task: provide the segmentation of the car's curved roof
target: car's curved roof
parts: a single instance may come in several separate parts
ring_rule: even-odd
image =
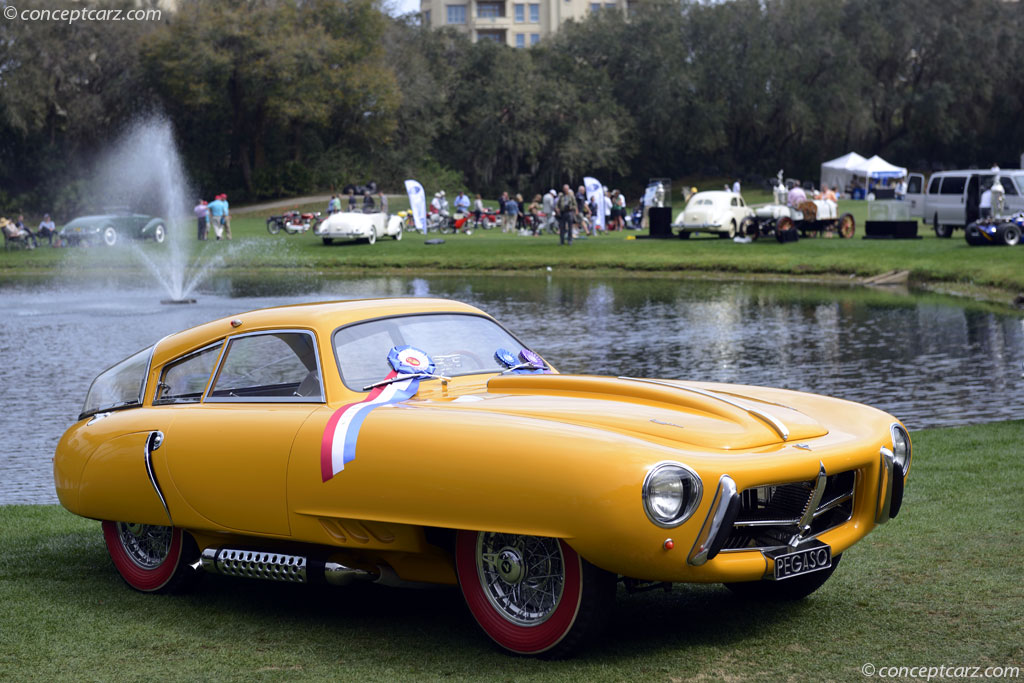
[[[354,322],[395,315],[444,312],[486,315],[483,311],[473,306],[457,301],[435,298],[381,298],[296,304],[251,311],[218,319],[165,337],[156,345],[152,364],[158,365],[182,354],[203,347],[229,335],[271,329],[308,329],[326,335],[338,327]]]

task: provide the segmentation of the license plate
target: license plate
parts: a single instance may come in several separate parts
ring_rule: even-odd
[[[782,580],[829,568],[832,564],[831,550],[828,545],[821,544],[812,547],[783,554],[774,557],[774,580]]]

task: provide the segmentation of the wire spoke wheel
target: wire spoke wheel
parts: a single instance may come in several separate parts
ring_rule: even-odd
[[[198,578],[199,574],[189,566],[199,558],[199,551],[193,538],[176,527],[121,522],[103,521],[102,528],[109,555],[120,575],[129,586],[143,592],[175,592],[186,588]]]
[[[605,625],[615,594],[616,576],[598,568],[584,560],[564,541],[553,538],[503,533],[459,531],[456,540],[456,565],[460,585],[467,605],[480,626],[498,645],[514,653],[550,657],[568,656],[597,636]]]
[[[543,623],[551,616],[561,599],[565,583],[564,559],[557,540],[548,538],[517,536],[505,534],[479,534],[477,541],[477,573],[490,604],[511,622],[526,626]]]
[[[173,527],[168,527],[116,522],[118,537],[128,558],[142,569],[153,569],[159,566],[167,559],[171,549],[173,531]]]

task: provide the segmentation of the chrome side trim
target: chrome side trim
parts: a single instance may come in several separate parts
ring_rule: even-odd
[[[152,431],[146,441],[145,452],[144,457],[147,474],[154,489],[166,513],[171,526],[173,526],[173,520],[164,496],[157,480],[153,466],[152,459],[152,453],[162,445],[164,438],[163,432],[158,431]]]
[[[789,434],[788,427],[776,417],[758,408],[752,407],[741,402],[728,398],[716,393],[693,387],[664,381],[624,376],[619,376],[618,379],[648,383],[692,392],[727,404],[731,406],[745,411],[769,424],[779,435],[783,441],[787,441]]]
[[[890,449],[883,446],[880,450],[880,461],[878,487],[878,505],[875,523],[882,524],[888,521],[892,501],[894,469],[894,454]]]
[[[203,550],[201,557],[202,568],[209,572],[230,576],[265,579],[293,583],[307,583],[307,559],[301,556],[259,551],[224,548],[224,549],[210,547]]]
[[[326,389],[324,383],[324,375],[317,335],[314,331],[308,329],[294,328],[281,328],[246,332],[225,337],[223,347],[220,352],[214,369],[201,398],[201,402],[206,403],[326,403]],[[317,397],[239,397],[235,396],[215,397],[210,395],[215,387],[229,352],[231,344],[236,340],[252,336],[281,334],[292,333],[305,334],[311,338],[321,395]]]
[[[706,518],[687,559],[688,564],[695,566],[701,566],[718,553],[711,553],[713,544],[723,530],[730,508],[736,509],[739,505],[739,494],[734,480],[727,475],[722,475],[714,498]]]

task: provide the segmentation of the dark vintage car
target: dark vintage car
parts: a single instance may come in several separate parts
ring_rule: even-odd
[[[80,216],[69,222],[60,229],[60,237],[72,245],[76,245],[85,242],[101,242],[108,246],[114,246],[123,237],[142,240],[151,239],[158,243],[163,243],[167,237],[166,222],[161,218],[147,215],[125,212],[115,212],[101,215]]]

